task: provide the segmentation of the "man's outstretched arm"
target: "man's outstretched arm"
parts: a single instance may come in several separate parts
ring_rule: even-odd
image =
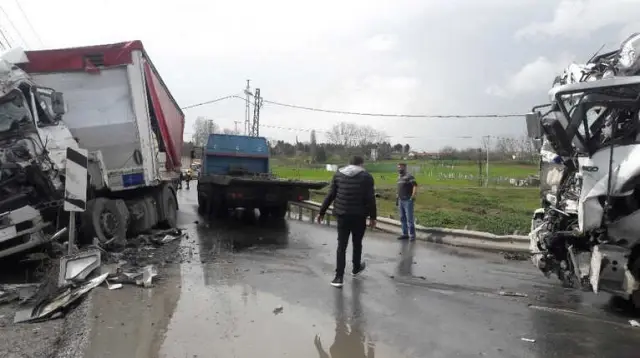
[[[322,204],[321,209],[320,207],[319,217],[323,217],[325,214],[328,208],[333,202],[335,199],[337,192],[337,179],[335,174],[332,179],[329,191]]]

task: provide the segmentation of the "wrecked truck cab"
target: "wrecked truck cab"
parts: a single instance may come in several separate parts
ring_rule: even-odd
[[[541,207],[533,215],[530,235],[530,247],[534,264],[547,275],[553,273],[567,286],[610,292],[633,300],[640,307],[640,142],[640,116],[640,76],[612,77],[585,74],[577,81],[566,77],[549,92],[553,102],[552,109],[544,115],[539,115],[543,144],[541,150]],[[532,126],[533,115],[527,118],[528,127]],[[583,65],[582,70],[595,68]]]

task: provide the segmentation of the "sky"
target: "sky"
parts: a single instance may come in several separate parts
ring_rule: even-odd
[[[89,2],[78,0],[0,0],[0,27],[12,43],[31,49],[68,47],[134,40],[142,40],[152,60],[181,107],[230,95],[241,95],[249,78],[252,88],[260,88],[264,100],[317,108],[358,112],[442,115],[479,114],[525,114],[532,106],[547,102],[547,93],[555,76],[573,61],[584,62],[599,48],[616,49],[625,37],[640,29],[640,0],[326,0],[322,1],[286,0],[182,1],[118,0],[96,0]],[[371,126],[386,133],[392,143],[409,143],[413,149],[433,151],[445,146],[475,147],[480,145],[482,136],[517,137],[525,134],[525,118],[484,119],[480,118],[449,119],[385,118],[330,114],[280,107],[267,103],[262,108],[260,134],[272,139],[309,141],[309,132],[300,129],[315,129],[320,142],[326,138],[323,132],[342,121]],[[194,120],[199,116],[214,120],[219,126],[243,129],[245,106],[241,99],[231,99],[186,110],[185,141],[190,139]]]

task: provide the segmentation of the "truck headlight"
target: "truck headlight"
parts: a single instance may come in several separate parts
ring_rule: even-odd
[[[631,75],[638,71],[640,68],[640,63],[639,59],[640,51],[640,33],[634,33],[624,41],[622,43],[620,51],[618,57],[618,67],[624,74]]]

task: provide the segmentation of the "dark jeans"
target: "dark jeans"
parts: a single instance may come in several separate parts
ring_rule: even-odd
[[[353,242],[353,250],[352,262],[354,268],[359,268],[361,263],[363,237],[366,229],[366,217],[364,216],[341,215],[337,217],[338,242],[337,253],[337,262],[336,275],[342,277],[344,274],[346,263],[346,252],[348,245],[350,234]]]

